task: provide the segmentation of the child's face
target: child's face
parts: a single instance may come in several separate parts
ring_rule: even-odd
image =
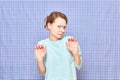
[[[66,21],[62,18],[58,17],[58,19],[57,17],[53,23],[48,25],[48,26],[50,30],[50,37],[51,37],[57,40],[63,37],[64,34],[66,30]]]

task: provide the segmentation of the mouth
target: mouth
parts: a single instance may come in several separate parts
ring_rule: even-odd
[[[62,36],[65,34],[58,34]]]

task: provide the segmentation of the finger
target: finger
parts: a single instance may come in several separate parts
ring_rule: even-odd
[[[69,41],[67,41],[66,44],[67,46],[69,43]]]
[[[37,44],[36,48],[39,49],[40,48],[40,44]]]
[[[37,49],[37,46],[35,46],[34,49]]]
[[[73,43],[75,40],[73,37],[72,39]]]
[[[73,37],[71,37],[71,41],[75,41],[75,38]]]
[[[39,46],[36,45],[36,50]]]
[[[73,37],[69,37],[71,38],[67,38],[69,39],[67,40],[72,42],[78,40]]]
[[[68,39],[68,41],[71,41],[72,40],[72,36],[71,35]]]
[[[68,41],[70,41],[70,38],[68,38]]]
[[[45,49],[45,46],[43,45],[42,44],[40,49]]]
[[[72,41],[76,42],[78,40],[76,38],[72,38]]]
[[[70,44],[71,40],[70,42],[70,38],[69,41],[66,42],[66,44]]]
[[[70,37],[70,43],[72,41],[72,37]]]
[[[74,42],[76,42],[78,40],[74,38]]]
[[[43,49],[43,46],[41,46],[40,49]]]
[[[46,49],[46,48],[43,44],[43,48]]]
[[[42,44],[38,44],[37,47],[39,49],[40,49],[44,46]]]
[[[37,45],[37,49],[41,48],[40,47],[40,45]]]
[[[77,38],[75,41],[78,42]]]
[[[70,41],[71,42],[73,42],[73,38],[71,36]]]

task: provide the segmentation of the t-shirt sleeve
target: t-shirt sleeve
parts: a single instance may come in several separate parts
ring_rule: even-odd
[[[42,41],[38,41],[37,45],[40,44],[46,45],[45,44],[44,40],[40,40]]]
[[[81,69],[82,65],[82,55],[81,50],[79,45],[78,49],[79,47],[79,58],[80,56],[81,64],[80,65],[76,65],[74,62],[74,64],[77,70]]]

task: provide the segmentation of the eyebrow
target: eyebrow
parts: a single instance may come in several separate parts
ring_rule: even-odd
[[[59,26],[65,27],[67,26],[60,25]]]

